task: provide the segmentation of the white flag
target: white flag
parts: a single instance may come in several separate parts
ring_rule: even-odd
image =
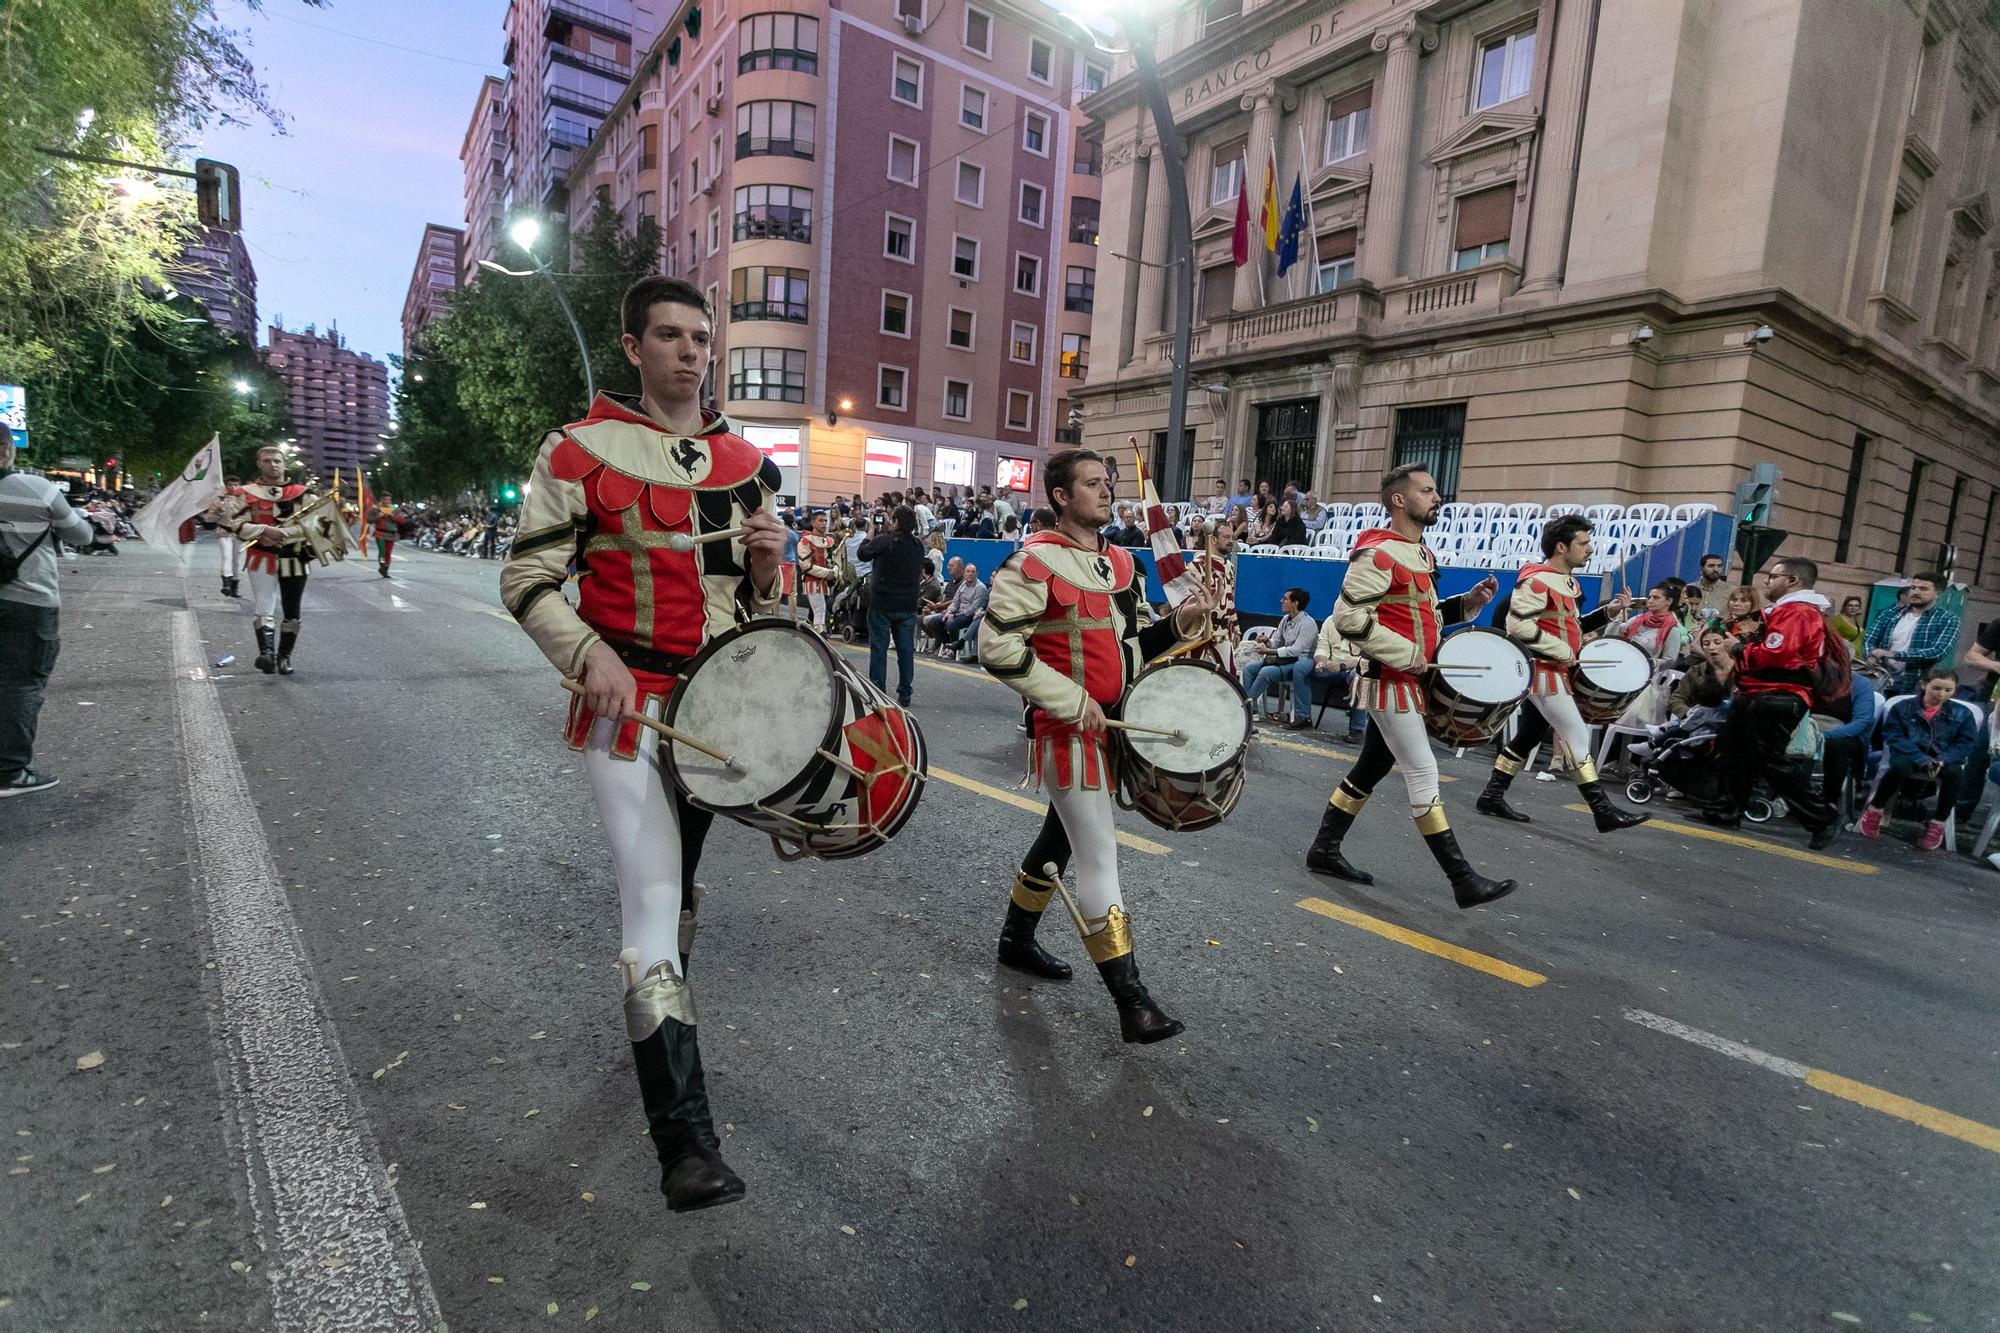
[[[225,490],[218,433],[194,456],[176,479],[164,487],[132,520],[134,527],[148,544],[173,553],[185,563],[185,554],[179,547],[179,529],[184,522],[203,513]]]

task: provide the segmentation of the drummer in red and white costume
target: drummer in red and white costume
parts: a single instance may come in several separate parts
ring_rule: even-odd
[[[293,675],[292,654],[302,625],[302,603],[311,557],[298,530],[286,527],[286,521],[313,502],[307,485],[285,483],[286,457],[280,446],[270,445],[258,450],[256,480],[230,489],[211,510],[218,527],[242,542],[258,649],[255,665],[261,672]]]
[[[1468,620],[1497,593],[1497,582],[1490,576],[1466,592],[1440,602],[1436,594],[1436,562],[1422,540],[1423,530],[1436,521],[1442,500],[1432,477],[1425,469],[1404,465],[1384,476],[1380,494],[1390,527],[1363,532],[1351,555],[1340,595],[1322,630],[1315,656],[1336,657],[1342,638],[1370,662],[1361,685],[1370,723],[1360,756],[1332,796],[1306,860],[1310,870],[1367,885],[1374,877],[1346,861],[1340,844],[1366,799],[1392,767],[1401,769],[1417,829],[1451,882],[1458,906],[1467,908],[1502,897],[1516,887],[1515,880],[1490,881],[1476,872],[1460,851],[1441,802],[1438,771],[1425,718],[1425,675],[1435,660],[1444,627]]]
[[[1084,943],[1115,1001],[1125,1042],[1153,1042],[1175,1036],[1184,1026],[1158,1009],[1140,980],[1119,884],[1112,798],[1115,779],[1106,734],[1106,716],[1115,716],[1131,679],[1148,660],[1207,634],[1215,593],[1202,587],[1164,620],[1141,627],[1138,614],[1146,575],[1127,549],[1106,544],[1099,533],[1112,513],[1113,489],[1102,457],[1091,450],[1068,449],[1050,456],[1045,466],[1045,486],[1060,525],[1033,535],[995,571],[980,636],[980,662],[1029,701],[1031,769],[1050,795],[1050,811],[1017,876],[999,943],[999,962],[1052,980],[1068,979],[1072,970],[1036,943],[1034,932],[1057,887],[1044,868],[1065,869],[1075,849],[1075,891]]]
[[[700,893],[692,878],[711,816],[690,806],[668,785],[653,733],[621,718],[628,711],[659,714],[677,673],[711,636],[734,626],[738,609],[776,614],[786,545],[785,528],[765,507],[781,481],[777,467],[700,403],[700,387],[713,359],[711,315],[700,292],[685,282],[653,275],[634,284],[622,299],[622,344],[644,390],[635,401],[600,395],[584,420],[549,433],[537,458],[516,537],[499,579],[503,603],[561,673],[580,682],[584,695],[571,701],[566,735],[583,759],[610,845],[623,913],[624,1014],[668,1205],[679,1212],[736,1201],[745,1186],[719,1156],[696,1038],[696,1014],[685,976]],[[741,535],[676,550],[671,536],[740,528]],[[562,591],[572,558],[581,570],[579,605],[572,610]]]
[[[1526,566],[1519,572],[1505,619],[1505,631],[1531,655],[1533,667],[1528,709],[1518,712],[1516,734],[1501,748],[1488,784],[1475,806],[1482,813],[1515,822],[1528,823],[1531,819],[1508,804],[1505,793],[1536,747],[1553,735],[1600,832],[1615,832],[1647,822],[1650,816],[1620,810],[1602,787],[1588,745],[1588,728],[1574,700],[1571,678],[1585,634],[1595,633],[1631,604],[1628,592],[1588,614],[1580,614],[1581,589],[1574,575],[1590,563],[1592,543],[1592,524],[1577,514],[1549,520],[1541,536],[1545,562]]]
[[[799,538],[796,559],[800,575],[800,591],[807,600],[812,626],[823,631],[827,626],[827,592],[834,573],[834,551],[838,542],[827,533],[828,518],[825,510],[812,514],[808,532]]]

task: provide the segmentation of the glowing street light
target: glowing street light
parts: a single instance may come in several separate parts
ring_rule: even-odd
[[[235,393],[245,396],[249,395],[253,388],[247,380],[239,378],[233,382],[233,388]]]
[[[541,236],[541,226],[538,220],[531,216],[525,216],[516,220],[509,229],[509,236],[519,248],[532,254],[534,246]]]
[[[486,259],[479,260],[479,268],[510,277],[526,277],[538,274],[548,282],[570,326],[578,348],[586,383],[587,402],[596,398],[593,372],[586,342],[568,302],[548,265],[533,249],[542,232],[541,224],[534,216],[523,215],[509,227],[509,238],[528,256],[534,267],[530,270],[512,270]]]

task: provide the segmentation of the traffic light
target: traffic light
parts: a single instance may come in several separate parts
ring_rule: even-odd
[[[501,491],[501,498],[503,502],[510,504],[517,502],[519,498],[519,491],[516,486],[509,484],[503,487]]]
[[[235,232],[241,230],[240,174],[232,165],[205,158],[197,160],[195,166],[198,218],[202,226]]]
[[[1739,485],[1735,491],[1735,515],[1740,523],[1755,526],[1764,525],[1777,499],[1776,483],[1783,477],[1780,471],[1774,464],[1758,464],[1753,467],[1750,480]]]
[[[106,460],[104,466],[107,470],[116,471],[119,467],[119,460],[115,457],[111,457]]]

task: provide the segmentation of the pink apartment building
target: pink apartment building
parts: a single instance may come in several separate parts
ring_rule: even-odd
[[[864,0],[851,4],[714,0],[676,9],[570,173],[569,221],[579,228],[601,194],[629,224],[652,216],[663,230],[662,271],[697,283],[717,310],[716,401],[786,468],[790,489],[812,500],[920,486],[1012,485],[1039,495],[1041,461],[1052,444],[1074,441],[1068,396],[1087,376],[1097,254],[1098,156],[1075,105],[1103,82],[1105,70],[1076,56],[1040,5],[932,0]]]
[[[407,360],[419,335],[427,324],[444,313],[449,296],[459,286],[460,254],[465,234],[462,229],[429,222],[425,227],[402,314],[403,354]]]
[[[347,474],[365,461],[372,462],[382,445],[389,418],[387,366],[367,355],[350,349],[335,327],[322,334],[310,325],[300,332],[274,325],[269,328],[264,361],[286,381],[294,430],[308,469],[325,478],[337,467]]]

